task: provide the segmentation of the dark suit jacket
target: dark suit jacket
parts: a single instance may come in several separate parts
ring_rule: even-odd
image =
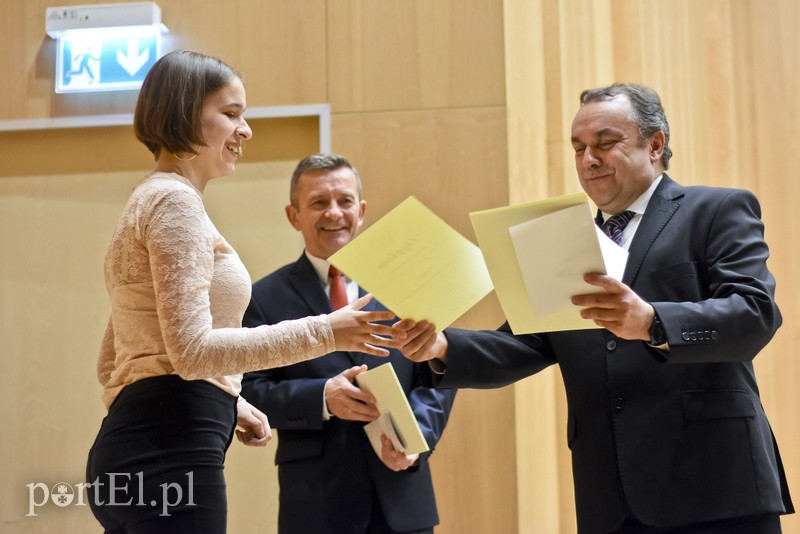
[[[618,527],[625,514],[624,502],[641,522],[657,526],[675,526],[739,516],[793,511],[779,453],[759,396],[752,361],[783,321],[774,299],[775,282],[766,265],[768,254],[757,199],[747,191],[704,187],[682,187],[665,175],[651,198],[630,247],[623,282],[654,307],[665,327],[670,351],[661,352],[640,341],[621,340],[604,329],[513,336],[507,324],[495,331],[444,330],[449,342],[447,369],[443,377],[428,372],[425,379],[444,387],[494,388],[508,384],[558,363],[565,384],[568,402],[568,445],[571,449],[578,525],[581,533],[605,533]]]
[[[359,353],[335,352],[322,357],[286,367],[245,374],[243,382],[243,397],[266,413],[272,426],[278,430],[276,462],[279,467],[280,500],[279,529],[281,533],[304,534],[362,532],[370,517],[371,506],[380,506],[389,525],[396,530],[419,530],[439,524],[427,453],[420,455],[419,465],[398,473],[387,468],[372,449],[361,423],[332,418],[323,422],[323,388],[328,379],[355,365],[366,364],[371,368],[391,361],[431,451],[439,441],[448,419],[455,392],[431,390],[422,385],[420,367],[393,350],[388,359]],[[283,267],[253,285],[252,299],[244,318],[244,326],[250,327],[331,312],[331,305],[317,274],[304,253],[297,262]],[[367,305],[366,310],[386,309],[374,300]],[[378,501],[373,500],[373,488]]]

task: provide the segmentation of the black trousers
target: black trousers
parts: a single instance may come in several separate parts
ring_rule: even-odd
[[[366,534],[433,534],[433,527],[414,531],[405,531],[401,532],[393,530],[386,521],[385,516],[381,508],[379,498],[373,487],[372,504],[370,522]],[[413,513],[413,510],[409,510],[408,513]]]
[[[170,533],[213,534],[226,532],[227,516],[226,487],[223,470],[226,451],[231,441],[236,421],[236,399],[207,381],[186,381],[177,376],[170,375],[143,379],[124,387],[110,408],[89,454],[87,466],[87,491],[92,512],[107,533]]]

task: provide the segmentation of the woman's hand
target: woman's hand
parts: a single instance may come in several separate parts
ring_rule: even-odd
[[[262,412],[247,402],[244,398],[240,397],[237,406],[237,428],[235,432],[238,440],[248,446],[265,446],[272,437],[270,426],[266,415]]]
[[[406,334],[404,330],[390,326],[373,323],[381,321],[387,321],[395,319],[395,315],[390,311],[359,311],[372,299],[372,295],[365,295],[349,305],[329,314],[330,323],[333,331],[336,349],[342,351],[355,351],[378,356],[388,356],[389,351],[378,346],[391,348],[397,346]]]

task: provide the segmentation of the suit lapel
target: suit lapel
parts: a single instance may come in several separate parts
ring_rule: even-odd
[[[633,285],[648,251],[662,230],[681,205],[679,200],[684,194],[683,187],[672,180],[664,173],[661,182],[654,192],[649,202],[629,248],[629,254],[622,282],[629,286]]]
[[[315,269],[304,252],[295,264],[290,273],[289,282],[293,289],[306,304],[312,315],[327,314],[333,311],[329,298],[325,292],[324,287]],[[353,365],[360,365],[363,358],[360,354],[343,351],[335,352],[346,356]],[[373,304],[371,301],[364,309],[372,309]],[[358,293],[363,294],[361,288]]]
[[[330,313],[332,310],[329,299],[325,293],[324,288],[313,266],[304,253],[294,265],[290,272],[289,282],[293,289],[307,306],[312,314]]]

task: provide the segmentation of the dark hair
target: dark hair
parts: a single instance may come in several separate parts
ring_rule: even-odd
[[[195,154],[197,145],[205,145],[201,120],[203,103],[207,97],[237,78],[242,79],[241,75],[221,60],[189,50],[178,50],[166,54],[155,63],[145,78],[139,94],[134,114],[134,131],[137,138],[158,158],[160,151],[164,149],[172,153],[190,152]]]
[[[348,159],[341,155],[333,153],[318,153],[308,156],[299,162],[293,172],[290,183],[290,202],[295,208],[299,207],[298,202],[298,195],[297,191],[299,178],[305,173],[312,171],[332,171],[341,168],[349,168],[353,173],[356,180],[358,196],[361,197],[362,188],[359,174],[354,165],[350,163]]]
[[[672,156],[672,151],[669,146],[670,134],[669,126],[659,96],[653,89],[641,85],[625,83],[619,83],[604,87],[584,90],[579,97],[582,105],[591,102],[609,100],[620,95],[627,96],[632,106],[632,114],[630,118],[638,127],[640,139],[643,142],[656,132],[663,131],[665,138],[664,150],[660,159],[664,170],[669,169],[669,161]]]

